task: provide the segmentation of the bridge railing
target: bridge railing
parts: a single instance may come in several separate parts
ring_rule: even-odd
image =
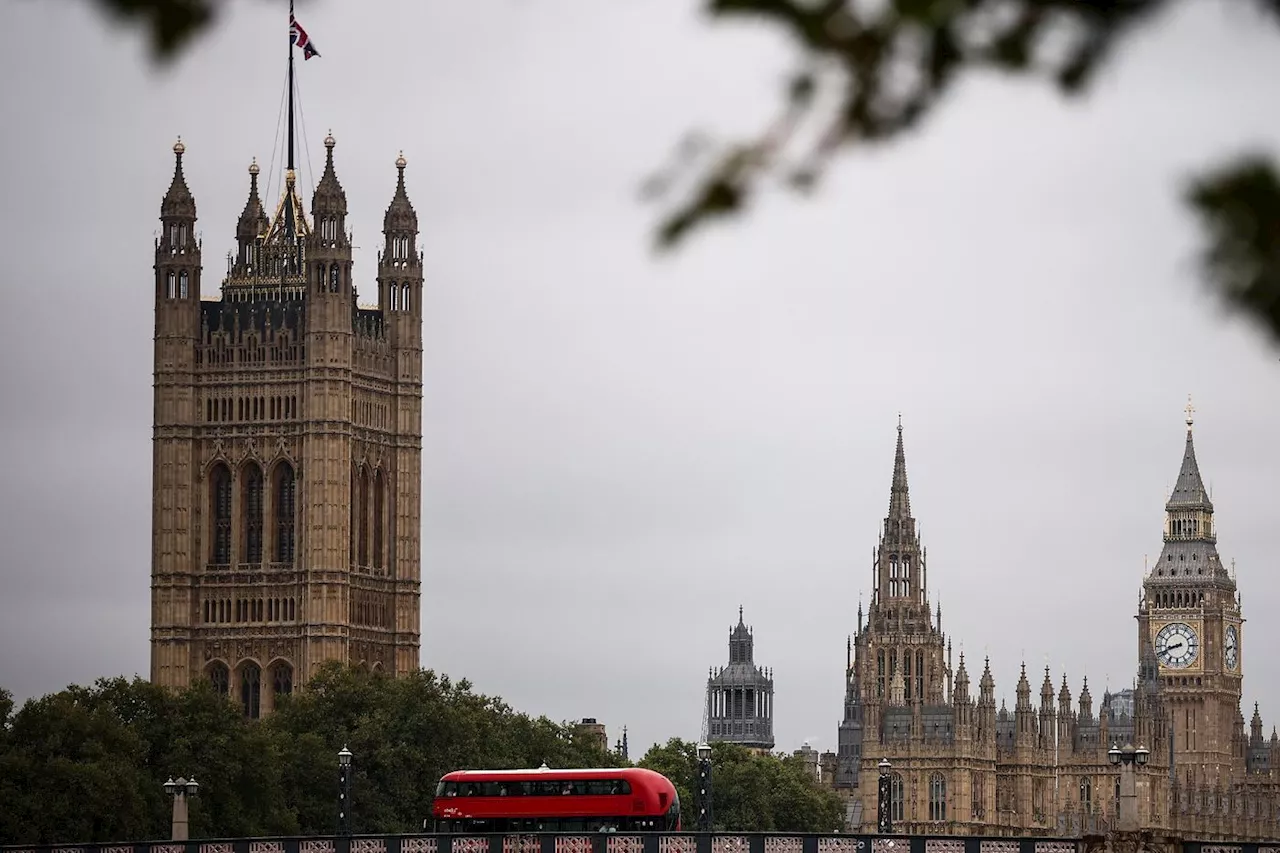
[[[20,845],[0,846],[0,853],[1089,853],[1109,844],[1101,835],[1084,839],[951,836],[880,836],[845,834],[761,833],[670,833],[648,832],[579,834],[547,833],[462,835],[452,834],[364,835],[190,840],[185,842],[159,841],[100,844]],[[1184,841],[1166,845],[1185,853],[1280,853],[1280,841],[1253,843]]]
[[[367,835],[240,839],[205,839],[182,842],[161,841],[105,844],[27,845],[0,847],[0,853],[1085,853],[1079,840],[1056,838],[990,838],[935,836],[879,836],[844,834],[766,833],[616,833],[584,834],[543,833],[463,835],[459,834]]]

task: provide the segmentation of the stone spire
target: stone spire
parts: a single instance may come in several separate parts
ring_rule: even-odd
[[[183,171],[182,158],[186,147],[179,137],[173,148],[175,159],[175,169],[171,184],[162,201],[161,218],[165,220],[174,219],[185,219],[194,221],[196,217],[196,207],[194,198],[187,185]]]
[[[966,704],[970,702],[970,696],[969,692],[970,680],[968,675],[963,651],[961,651],[959,657],[959,662],[956,675],[955,684],[954,701],[959,704]]]
[[[1225,589],[1234,590],[1234,585],[1217,552],[1213,506],[1203,482],[1196,456],[1192,429],[1194,409],[1188,401],[1186,421],[1187,429],[1183,456],[1175,485],[1165,506],[1164,544],[1160,556],[1147,574],[1145,596],[1148,602],[1158,593],[1151,583],[1158,587],[1163,584],[1184,585],[1187,577],[1197,578],[1199,582],[1211,581]]]
[[[251,163],[248,169],[250,180],[249,194],[244,208],[237,224],[237,238],[241,246],[250,245],[259,237],[264,236],[269,226],[269,219],[265,211],[259,195],[258,180],[260,169],[255,158]]]
[[[325,138],[326,158],[325,167],[312,199],[312,218],[318,221],[323,217],[328,216],[336,217],[340,222],[348,212],[345,193],[336,175],[334,164],[334,151],[336,141],[330,132]],[[337,239],[333,236],[325,235],[325,240]]]
[[[396,190],[384,216],[384,233],[403,232],[417,234],[418,230],[418,221],[416,213],[408,196],[405,185],[405,169],[408,164],[402,151],[395,161],[398,174]]]
[[[1168,502],[1166,508],[1171,511],[1177,508],[1200,508],[1212,514],[1213,507],[1199,470],[1195,452],[1192,429],[1194,408],[1189,399],[1186,409],[1186,421],[1187,428],[1184,454],[1176,483]]]
[[[897,440],[888,515],[889,519],[904,520],[911,518],[911,512],[909,492],[906,469],[901,415],[900,414],[897,429]]]

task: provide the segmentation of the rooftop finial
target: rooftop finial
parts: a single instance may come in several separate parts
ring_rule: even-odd
[[[336,141],[333,136],[331,129],[330,129],[324,140],[324,145],[326,149],[332,150],[336,146]]]
[[[257,176],[260,172],[260,168],[256,162],[256,157],[254,157],[251,162],[251,164],[248,169],[250,176]]]
[[[1189,393],[1186,408],[1185,406],[1186,417],[1185,421],[1189,431],[1190,431],[1193,424],[1193,415],[1195,411],[1192,401],[1191,395]]]
[[[739,618],[740,624],[743,623],[743,611],[744,613],[743,605],[740,604],[739,611]]]
[[[407,161],[401,149],[395,162],[396,167],[400,170],[403,170],[407,165]]]
[[[173,147],[174,154],[180,158],[185,150],[185,146],[179,135]]]

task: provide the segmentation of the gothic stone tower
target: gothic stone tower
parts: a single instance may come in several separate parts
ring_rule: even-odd
[[[196,206],[183,174],[184,145],[175,145],[175,174],[161,207],[162,232],[155,245],[155,361],[151,681],[177,689],[203,677],[240,703],[249,718],[271,711],[276,697],[302,685],[325,661],[340,661],[401,675],[417,669],[419,648],[421,403],[423,259],[416,246],[417,218],[405,192],[403,155],[397,161],[398,183],[384,220],[385,244],[378,258],[378,307],[358,307],[344,192],[336,176],[332,135],[325,138],[326,164],[312,201],[312,224],[307,221],[292,168],[274,219],[267,216],[258,193],[258,166],[251,164],[249,192],[218,299],[202,300],[201,243],[195,238]]]
[[[708,713],[708,740],[736,743],[757,751],[768,752],[774,748],[773,717],[774,688],[772,672],[754,663],[754,636],[743,620],[743,611],[740,606],[738,624],[729,631],[729,665],[711,672],[708,679],[706,702]]]
[[[1193,443],[1191,409],[1189,404],[1184,454],[1175,487],[1165,507],[1164,545],[1159,559],[1146,576],[1137,618],[1140,659],[1155,660],[1161,693],[1172,717],[1174,779],[1186,786],[1228,781],[1243,773],[1245,764],[1243,722],[1240,709],[1242,685],[1241,657],[1243,620],[1235,580],[1223,565],[1217,550],[1213,507],[1199,471]]]

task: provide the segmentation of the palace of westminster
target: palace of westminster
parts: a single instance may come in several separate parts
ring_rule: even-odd
[[[1235,579],[1218,556],[1212,504],[1197,465],[1188,405],[1186,444],[1176,484],[1166,506],[1163,551],[1145,577],[1139,600],[1136,679],[1132,688],[1104,694],[1096,708],[1086,679],[1075,697],[1064,678],[1056,687],[1046,667],[1037,702],[1024,664],[1012,711],[997,701],[994,679],[984,659],[975,694],[963,651],[953,662],[951,641],[941,630],[941,610],[929,607],[926,555],[911,512],[901,425],[898,432],[888,511],[874,559],[875,586],[867,613],[858,608],[856,632],[849,640],[843,719],[838,728],[838,752],[797,751],[824,782],[846,798],[850,831],[876,831],[880,761],[889,761],[889,811],[896,831],[917,834],[1073,836],[1114,826],[1120,799],[1120,769],[1108,759],[1111,747],[1145,747],[1150,758],[1136,771],[1140,825],[1195,838],[1280,839],[1280,738],[1274,728],[1268,738],[1257,706],[1247,727],[1241,712],[1243,616]],[[760,752],[773,750],[773,672],[754,664],[754,637],[739,613],[739,624],[729,632],[730,665],[712,672],[707,682],[708,734],[712,741],[730,741]]]
[[[278,697],[301,688],[322,664],[333,660],[401,676],[419,667],[423,260],[401,155],[377,261],[376,308],[358,304],[345,193],[336,175],[333,135],[325,137],[326,161],[306,216],[290,153],[280,198],[270,216],[259,194],[259,168],[250,165],[247,197],[216,300],[206,298],[195,200],[183,174],[184,144],[174,145],[175,172],[160,209],[161,231],[155,243],[155,303],[151,680],[176,689],[205,678],[252,718],[269,713]],[[1280,838],[1280,738],[1265,735],[1256,706],[1248,727],[1241,713],[1243,620],[1235,580],[1217,554],[1213,508],[1198,470],[1188,415],[1185,454],[1166,512],[1163,552],[1145,579],[1138,609],[1137,677],[1134,688],[1103,696],[1096,709],[1086,681],[1077,695],[1045,674],[1036,704],[1024,666],[1012,711],[997,703],[992,675],[984,661],[974,693],[963,652],[956,659],[929,600],[925,556],[911,512],[900,424],[887,514],[877,551],[875,590],[851,640],[838,752],[812,756],[822,778],[848,799],[851,831],[874,827],[880,760],[892,762],[891,813],[899,832],[956,834],[1074,835],[1115,815],[1118,772],[1108,761],[1108,747],[1129,742],[1151,750],[1137,781],[1142,824],[1196,837]],[[773,673],[754,664],[753,637],[740,616],[729,637],[730,665],[712,673],[707,685],[708,737],[773,749]]]

